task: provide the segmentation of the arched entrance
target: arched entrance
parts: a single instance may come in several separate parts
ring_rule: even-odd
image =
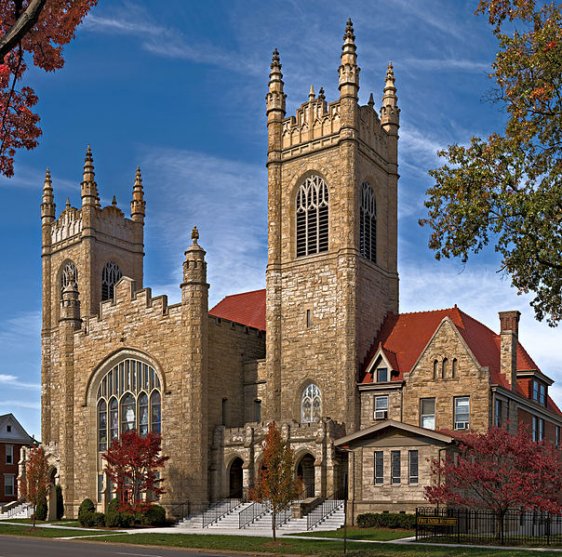
[[[233,460],[230,466],[229,473],[229,487],[228,494],[229,498],[242,498],[243,494],[243,460],[238,457]]]
[[[297,466],[296,473],[298,479],[302,480],[303,488],[301,498],[314,497],[315,493],[315,467],[314,465],[315,459],[311,454],[307,453],[302,457]]]

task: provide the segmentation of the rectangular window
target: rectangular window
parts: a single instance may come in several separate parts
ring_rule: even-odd
[[[469,397],[455,397],[454,402],[454,429],[457,430],[469,429],[470,415],[470,408]]]
[[[9,434],[12,430],[12,426],[11,425],[7,425],[6,428],[6,429]]]
[[[15,495],[15,475],[11,474],[8,474],[4,475],[4,495],[7,496],[11,497]]]
[[[538,381],[534,380],[533,379],[532,388],[532,399],[538,402],[539,398],[539,385]]]
[[[391,472],[392,484],[400,484],[401,480],[401,455],[400,451],[391,451]]]
[[[259,423],[260,421],[261,423],[261,400],[257,399],[254,402],[254,421]]]
[[[13,449],[14,449],[13,445],[5,445],[6,453],[6,464],[14,464],[14,453]]]
[[[103,491],[104,475],[102,474],[98,474],[98,502],[102,502],[103,495]]]
[[[435,398],[424,398],[420,400],[420,427],[433,430],[435,429]]]
[[[374,398],[374,418],[377,420],[383,420],[388,418],[388,396],[378,396]]]
[[[502,401],[496,398],[495,401],[495,408],[494,423],[496,427],[501,427],[503,422],[503,405]]]
[[[535,442],[542,441],[544,438],[544,420],[533,415],[532,420],[532,437]]]
[[[418,467],[419,469],[419,456],[417,450],[409,450],[409,484],[418,484],[419,476]]]
[[[306,327],[309,328],[312,326],[311,310],[307,308],[306,313]]]
[[[383,451],[375,451],[374,456],[374,483],[379,485],[384,483],[384,455]]]
[[[539,397],[538,402],[544,406],[546,406],[546,398],[547,389],[545,385],[541,383],[540,385],[539,383]]]
[[[377,382],[387,382],[388,380],[388,369],[385,367],[379,367],[377,370]]]
[[[556,426],[555,431],[555,444],[556,448],[559,448],[560,446],[560,426]]]

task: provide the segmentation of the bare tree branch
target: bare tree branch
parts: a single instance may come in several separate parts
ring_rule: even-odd
[[[46,2],[46,0],[31,0],[26,9],[18,18],[13,26],[0,40],[0,62],[4,60],[5,55],[9,53],[21,40],[26,33],[35,25]]]

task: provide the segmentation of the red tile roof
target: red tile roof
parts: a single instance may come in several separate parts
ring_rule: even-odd
[[[398,374],[393,374],[392,380],[402,380],[404,372],[410,372],[419,357],[442,321],[447,317],[452,321],[480,365],[490,368],[491,382],[509,389],[507,378],[500,371],[500,336],[490,329],[456,307],[433,311],[398,314],[388,314],[364,362],[361,383],[370,383],[373,379],[371,373],[366,373],[367,368],[378,349],[381,347],[390,364]],[[517,355],[517,370],[540,370],[521,344],[518,344]],[[553,401],[549,399],[547,408],[560,413]],[[519,394],[524,396],[522,390],[518,387]]]
[[[266,325],[266,321],[265,317],[266,311],[266,289],[253,291],[227,296],[216,305],[209,311],[210,315],[235,322],[250,327],[265,331]]]

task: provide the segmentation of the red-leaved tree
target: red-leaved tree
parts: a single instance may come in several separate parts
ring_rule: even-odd
[[[13,176],[14,155],[18,149],[32,149],[37,146],[37,141],[42,132],[38,125],[40,117],[31,110],[36,105],[38,98],[33,89],[28,86],[19,87],[27,68],[26,54],[31,56],[33,64],[46,71],[55,71],[64,65],[62,47],[71,41],[74,36],[76,28],[97,0],[1,0],[0,5],[0,175]]]
[[[145,436],[141,436],[133,429],[122,434],[120,438],[113,441],[109,449],[102,455],[106,462],[106,471],[115,488],[121,511],[143,511],[150,506],[150,497],[156,498],[166,491],[161,487],[162,480],[158,471],[164,467],[169,457],[161,455],[161,439],[159,435],[151,432]]]
[[[503,428],[493,427],[485,434],[471,433],[454,434],[458,441],[458,452],[456,456],[450,454],[443,460],[434,460],[432,467],[436,484],[425,488],[426,497],[430,503],[456,505],[465,507],[490,510],[495,513],[499,524],[503,524],[503,518],[509,510],[521,508],[551,512],[557,514],[562,513],[562,467],[561,452],[549,443],[535,443],[523,428],[515,436]]]
[[[286,509],[298,497],[298,483],[294,476],[294,452],[289,446],[288,442],[283,441],[280,431],[275,422],[271,422],[268,427],[268,431],[264,440],[262,466],[257,484],[252,494],[252,498],[257,501],[266,501],[271,505],[272,513],[272,528],[273,540],[276,540],[276,518],[279,512]]]
[[[35,526],[36,514],[37,505],[42,501],[46,500],[49,488],[50,481],[48,460],[43,448],[40,446],[32,448],[28,451],[28,455],[25,467],[25,481],[21,483],[21,491],[20,496],[32,504],[34,508],[33,519],[33,526]]]

